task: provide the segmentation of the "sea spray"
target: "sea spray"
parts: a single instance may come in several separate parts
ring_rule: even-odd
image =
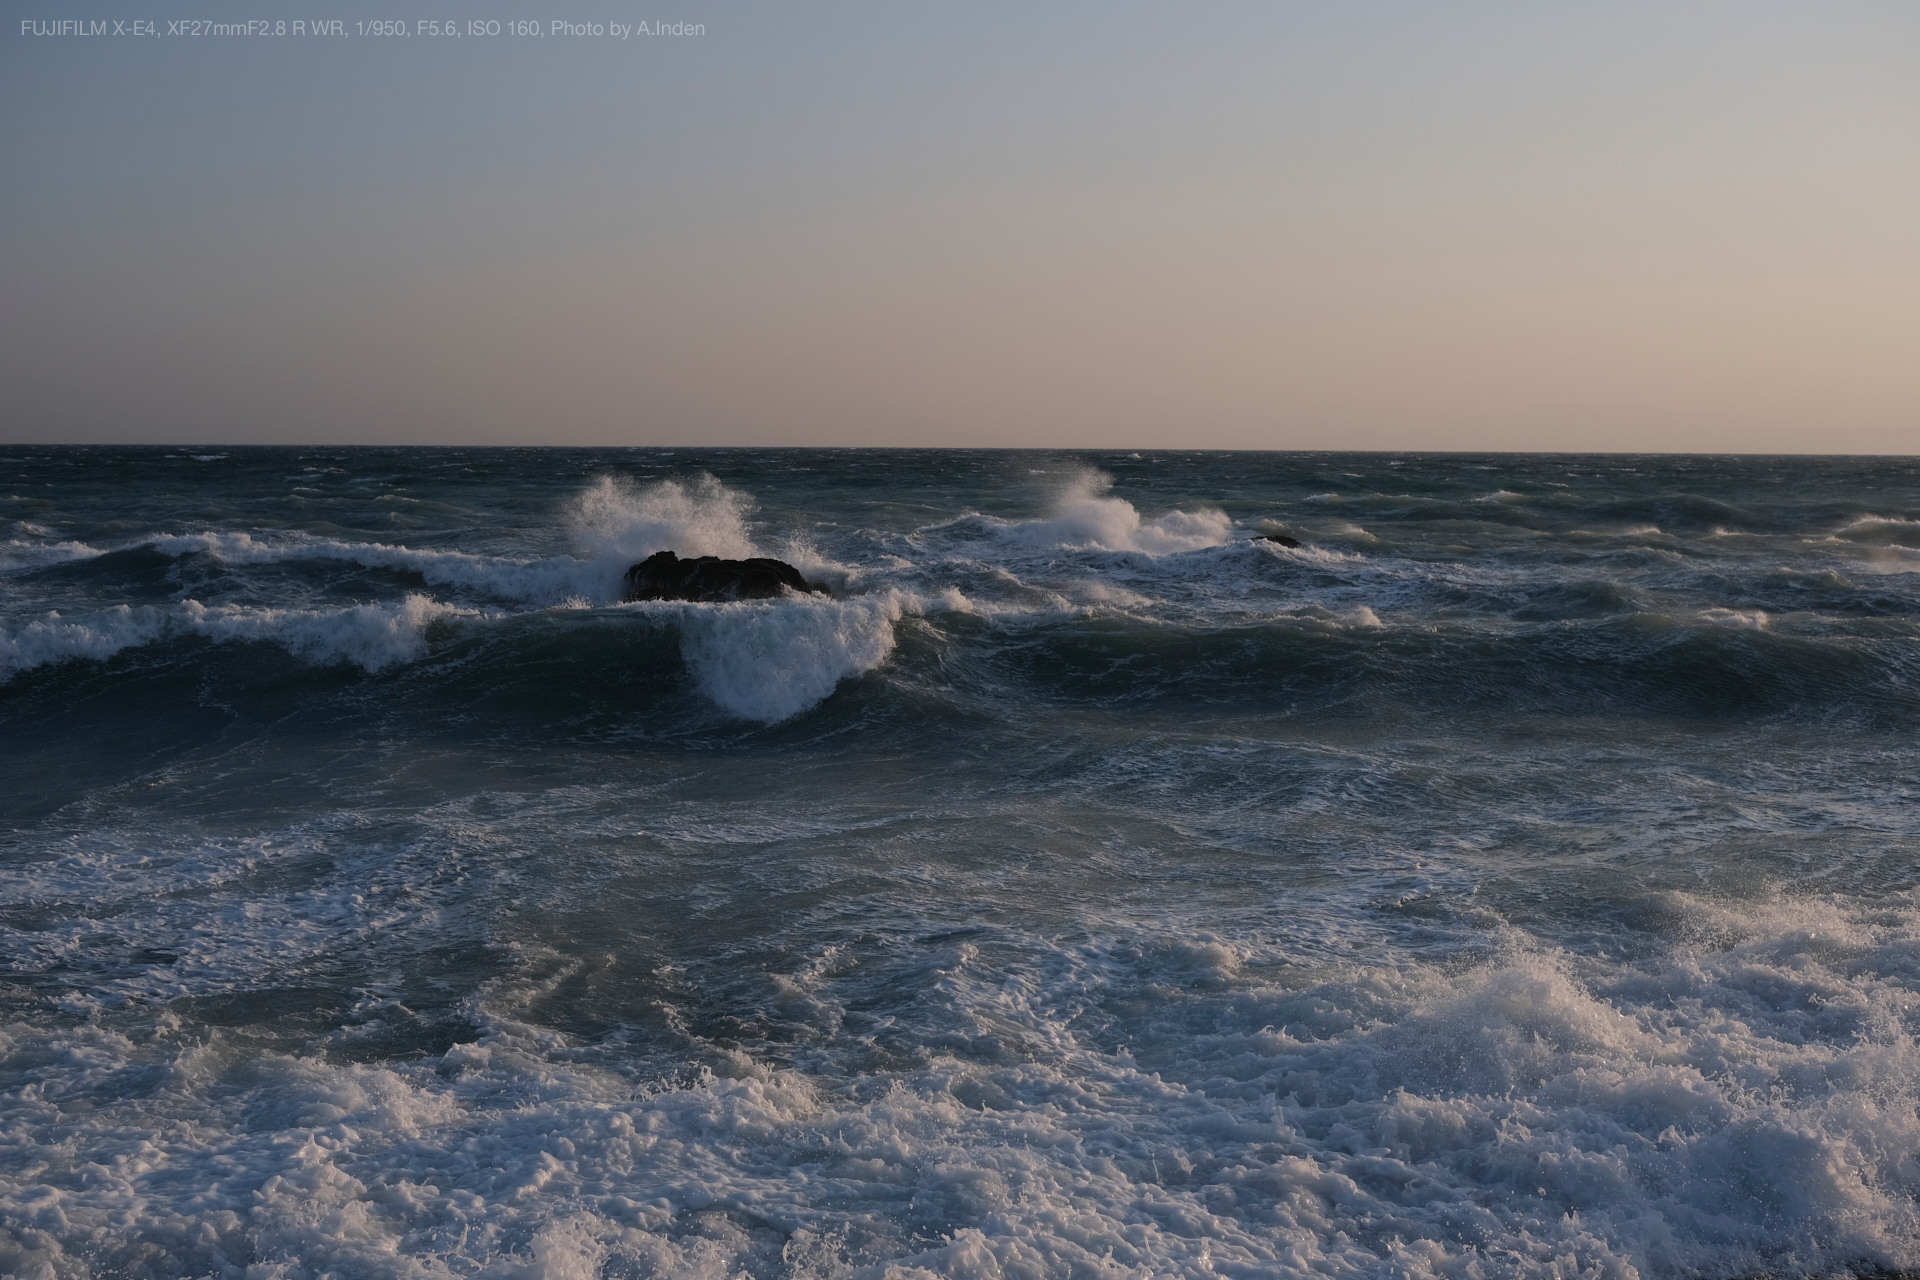
[[[569,503],[566,518],[571,531],[589,549],[594,560],[624,567],[665,549],[686,557],[709,555],[738,559],[758,555],[745,523],[754,506],[746,494],[726,487],[710,475],[700,474],[685,482],[666,479],[645,487],[611,475],[598,478]]]
[[[1136,551],[1155,556],[1219,545],[1227,540],[1233,522],[1218,510],[1176,511],[1145,521],[1130,501],[1110,494],[1113,480],[1103,473],[1087,469],[1074,472],[1053,498],[1053,513],[1047,518],[1001,525],[1003,537],[1043,547],[1082,548],[1109,551]]]

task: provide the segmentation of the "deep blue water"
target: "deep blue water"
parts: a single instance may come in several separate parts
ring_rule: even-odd
[[[1920,459],[772,450],[150,449],[0,447],[0,1018],[0,1271],[25,1276],[1010,1276],[1783,1277],[1920,1266],[1920,765]],[[832,596],[720,605],[618,603],[622,570],[656,550],[787,558]]]

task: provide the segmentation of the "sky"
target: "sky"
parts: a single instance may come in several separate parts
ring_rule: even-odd
[[[843,445],[1920,453],[1920,4],[1842,0],[1219,3],[754,3],[747,0],[328,0],[4,0],[0,64],[0,437],[13,442]],[[189,22],[308,22],[303,34],[190,34]],[[34,35],[56,21],[151,23],[156,34]],[[370,20],[400,21],[408,36],[361,33]]]

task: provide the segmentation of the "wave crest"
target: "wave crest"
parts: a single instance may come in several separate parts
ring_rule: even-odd
[[[422,656],[426,651],[425,631],[433,621],[456,616],[481,616],[480,611],[458,608],[416,593],[394,602],[370,603],[337,610],[285,609],[205,605],[190,599],[170,608],[116,606],[81,619],[68,619],[55,612],[0,634],[0,680],[37,667],[74,659],[105,660],[127,649],[195,634],[217,641],[265,641],[277,643],[298,658],[319,666],[348,661],[374,673]]]
[[[1230,539],[1232,522],[1224,512],[1204,509],[1193,512],[1176,510],[1146,521],[1128,500],[1109,495],[1113,478],[1089,469],[1073,476],[1056,499],[1053,517],[1007,525],[1005,533],[1023,542],[1073,549],[1138,552],[1158,556],[1222,545]]]
[[[869,672],[885,661],[895,647],[893,624],[918,602],[896,590],[850,600],[806,599],[672,607],[680,633],[683,659],[701,690],[722,709],[741,718],[771,724],[791,718],[830,696],[841,680]]]

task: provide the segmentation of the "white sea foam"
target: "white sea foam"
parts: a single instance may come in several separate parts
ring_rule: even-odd
[[[837,595],[852,592],[887,576],[886,570],[913,569],[912,563],[897,557],[881,557],[879,563],[869,566],[844,563],[824,553],[811,538],[804,535],[791,535],[775,548],[777,556],[794,566],[808,582],[830,587]]]
[[[842,601],[815,597],[705,605],[648,604],[631,607],[674,618],[680,633],[683,658],[702,691],[727,712],[742,718],[773,724],[804,711],[830,695],[841,680],[868,672],[883,663],[894,647],[893,625],[907,610],[919,611],[920,603],[907,593],[890,590]]]
[[[1056,498],[1052,517],[1000,525],[1002,535],[1016,542],[1045,547],[1138,552],[1158,556],[1221,545],[1230,539],[1232,522],[1224,513],[1214,510],[1184,511],[1176,510],[1146,521],[1128,500],[1109,495],[1112,479],[1093,470],[1076,473]]]
[[[10,677],[18,672],[51,663],[80,658],[104,659],[132,646],[150,643],[167,633],[168,612],[152,608],[135,609],[122,605],[78,619],[68,619],[55,612],[0,631],[0,677]]]
[[[75,659],[106,659],[121,651],[183,635],[199,635],[222,641],[270,641],[317,665],[347,661],[376,672],[426,653],[425,631],[432,622],[443,618],[481,616],[479,611],[457,608],[418,594],[409,594],[399,601],[363,604],[334,610],[205,605],[190,599],[167,607],[120,605],[73,619],[54,612],[0,632],[0,679],[35,667]]]
[[[379,671],[422,656],[427,651],[425,632],[430,624],[441,619],[482,616],[478,611],[457,608],[412,592],[399,601],[362,604],[339,610],[223,608],[184,602],[182,611],[187,629],[220,640],[267,640],[281,645],[300,658],[320,665],[348,661],[369,671]]]
[[[1513,937],[1480,965],[1364,964],[1328,969],[1307,987],[1259,979],[1260,943],[1176,932],[1126,959],[1099,942],[1036,950],[1011,968],[960,942],[933,956],[927,998],[943,1001],[924,1064],[868,1079],[802,1073],[720,1050],[689,1087],[642,1091],[582,1060],[570,1038],[520,1016],[550,981],[503,981],[484,1002],[482,1038],[425,1063],[371,1066],[240,1050],[222,1031],[169,1018],[136,1035],[100,1019],[4,1029],[0,1050],[11,1079],[0,1184],[0,1268],[19,1275],[112,1275],[148,1248],[189,1274],[420,1276],[786,1275],[821,1277],[1140,1276],[1651,1277],[1792,1273],[1920,1263],[1919,1060],[1911,1035],[1910,984],[1920,965],[1914,905],[1828,899],[1737,908],[1674,896],[1665,906],[1700,920],[1700,937],[1643,966],[1596,964]],[[1130,972],[1146,978],[1152,1006],[1129,1031],[1153,1042],[1157,1018],[1189,1028],[1150,1062],[1096,1042],[1075,1020]],[[808,957],[773,984],[791,1017],[842,1017],[832,956]],[[985,1037],[1019,1047],[997,1063],[940,1049]]]
[[[248,533],[221,531],[155,538],[150,544],[170,557],[203,552],[229,564],[266,564],[305,559],[336,560],[359,565],[417,573],[429,583],[534,605],[552,604],[585,592],[603,600],[611,593],[617,599],[617,587],[608,587],[609,566],[567,555],[542,558],[514,558],[392,544],[360,542],[297,535],[261,540]]]
[[[1093,604],[1117,606],[1124,609],[1153,603],[1150,597],[1116,584],[1095,579],[1074,583],[1070,591],[1080,599]]]
[[[632,563],[662,549],[688,556],[711,555],[739,558],[757,554],[744,524],[751,500],[706,475],[685,484],[669,479],[643,488],[614,477],[602,477],[574,498],[562,513],[565,525],[582,547],[580,556],[516,557],[309,536],[293,532],[263,539],[243,531],[213,531],[157,537],[149,544],[170,557],[203,552],[229,564],[261,564],[303,559],[327,559],[418,574],[428,583],[535,606],[550,606],[575,597],[607,604],[619,600],[622,575]]]
[[[1920,521],[1874,515],[1862,515],[1834,532],[1832,538],[1858,543],[1877,544],[1908,542],[1920,544]]]
[[[603,477],[578,496],[564,514],[587,555],[524,559],[294,535],[267,540],[234,530],[154,538],[150,544],[167,556],[205,553],[231,564],[277,563],[306,557],[416,572],[431,583],[540,607],[583,607],[617,601],[625,568],[657,550],[738,558],[756,554],[744,522],[751,505],[745,496],[705,476],[687,484],[667,480],[645,488]],[[918,598],[893,589],[845,600],[810,598],[731,605],[655,605],[645,610],[673,617],[681,633],[683,656],[700,688],[731,714],[771,723],[797,714],[828,696],[842,679],[876,668],[893,649],[892,625]],[[205,606],[191,599],[167,606],[117,606],[75,619],[52,614],[0,630],[0,677],[68,658],[102,659],[129,648],[191,633],[223,640],[269,640],[316,664],[348,660],[374,672],[424,655],[426,627],[435,619],[481,614],[411,592],[402,599],[331,610]],[[789,548],[809,574],[844,586],[862,576],[859,570],[827,560],[802,541]],[[938,609],[963,607],[966,598],[950,590],[935,599]]]
[[[1331,567],[1352,568],[1371,565],[1373,561],[1363,554],[1355,552],[1347,552],[1312,544],[1296,547],[1284,547],[1275,543],[1262,541],[1254,544],[1259,553],[1276,558],[1301,561]],[[1342,536],[1364,541],[1378,541],[1355,526],[1341,526],[1335,532]]]
[[[1709,608],[1700,611],[1696,616],[1703,622],[1713,626],[1746,630],[1765,630],[1769,623],[1769,615],[1763,610],[1741,610],[1722,608]]]
[[[94,557],[101,554],[100,550],[82,542],[56,540],[10,539],[0,545],[0,567],[8,568],[25,567]],[[27,530],[31,532],[42,532],[38,530]]]
[[[1377,535],[1356,524],[1348,522],[1336,522],[1325,526],[1325,535],[1370,545],[1377,545],[1381,542]]]

